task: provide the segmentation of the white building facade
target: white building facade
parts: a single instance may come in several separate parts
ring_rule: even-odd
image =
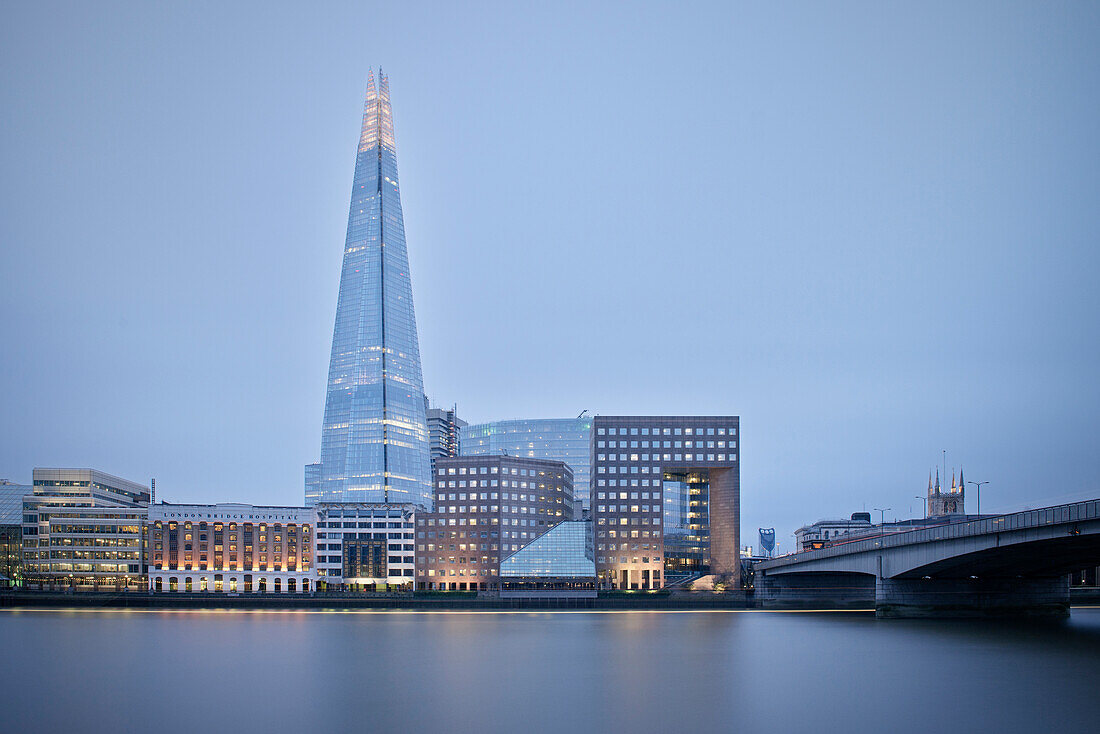
[[[369,590],[411,589],[414,582],[414,537],[417,506],[411,503],[318,503],[315,507],[317,527],[316,537],[318,581],[322,590],[364,591]]]

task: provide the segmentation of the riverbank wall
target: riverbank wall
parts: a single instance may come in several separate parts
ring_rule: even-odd
[[[751,596],[744,592],[688,594],[630,593],[584,598],[553,597],[515,598],[484,597],[473,593],[454,592],[431,594],[266,594],[235,595],[212,593],[105,593],[99,592],[69,593],[17,591],[0,593],[0,607],[63,608],[194,609],[232,609],[265,610],[296,609],[332,610],[349,609],[378,609],[423,611],[468,610],[570,610],[667,610],[748,609],[754,606]]]

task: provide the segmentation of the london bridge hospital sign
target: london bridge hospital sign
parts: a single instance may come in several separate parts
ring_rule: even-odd
[[[297,513],[215,512],[164,512],[158,514],[164,519],[232,520],[267,521],[289,521],[309,523],[313,520],[312,514],[307,512]]]

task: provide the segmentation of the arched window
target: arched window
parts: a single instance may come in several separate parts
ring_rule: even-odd
[[[302,579],[302,591],[307,594],[310,590],[310,583],[309,579]]]
[[[293,578],[289,578],[287,584],[287,590],[292,593],[296,592],[296,580]]]
[[[232,593],[237,591],[237,577],[230,577],[230,592]]]
[[[157,577],[155,580],[155,591],[160,593],[163,589],[163,581],[161,577]]]
[[[277,578],[274,581],[274,593],[281,593],[281,579]]]
[[[258,585],[258,589],[259,593],[267,593],[267,581],[266,577],[260,577]]]
[[[193,581],[192,577],[186,577],[185,582],[185,591],[189,593],[193,592]]]
[[[170,577],[169,582],[169,590],[172,592],[178,592],[178,577]]]
[[[208,578],[204,576],[200,581],[200,588],[202,592],[208,592]]]

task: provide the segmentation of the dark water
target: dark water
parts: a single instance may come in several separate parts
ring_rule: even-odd
[[[516,613],[0,611],[0,731],[7,732],[252,732],[467,732],[601,731],[612,732],[995,732],[1100,731],[1100,609],[1076,609],[1068,623],[1027,623],[879,621],[865,614],[811,613]]]

